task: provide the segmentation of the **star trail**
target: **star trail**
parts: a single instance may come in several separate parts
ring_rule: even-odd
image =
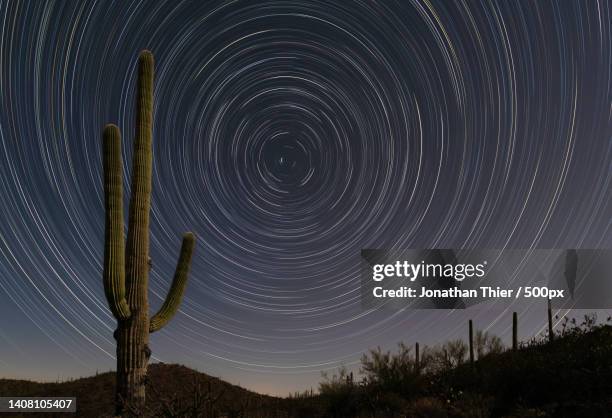
[[[612,112],[612,63],[611,4],[606,1],[408,1],[109,2],[85,1],[2,1],[0,9],[0,376],[43,379],[84,376],[114,367],[114,319],[108,310],[102,286],[104,223],[100,134],[105,123],[116,123],[124,134],[124,186],[127,196],[134,127],[134,95],[138,52],[150,48],[156,59],[150,296],[151,310],[159,306],[170,283],[183,231],[192,230],[199,239],[183,304],[171,324],[151,339],[153,360],[182,363],[258,391],[280,394],[316,386],[321,372],[343,364],[353,367],[366,349],[408,341],[437,342],[463,335],[466,317],[507,339],[510,335],[509,315],[485,304],[467,312],[363,310],[360,303],[360,249],[365,248],[611,248]],[[525,338],[543,330],[545,308],[534,303],[523,306]]]

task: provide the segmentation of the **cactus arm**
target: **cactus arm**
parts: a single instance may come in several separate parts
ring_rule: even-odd
[[[182,296],[187,282],[190,264],[195,243],[195,237],[191,232],[184,235],[180,254],[175,273],[170,289],[162,306],[156,314],[151,318],[149,330],[151,333],[159,330],[174,316],[181,302]]]
[[[146,289],[148,278],[149,230],[149,216],[151,200],[152,162],[152,128],[154,64],[153,55],[148,51],[143,51],[139,57],[137,88],[136,117],[136,127],[132,166],[131,196],[129,205],[128,230],[126,249],[126,273],[128,300],[131,306],[137,304],[146,310]]]
[[[118,320],[124,320],[130,318],[130,310],[126,301],[125,288],[124,251],[123,198],[121,144],[121,135],[118,126],[108,124],[105,128],[103,134],[103,162],[105,206],[105,243],[103,273],[103,281],[105,293],[111,311]]]

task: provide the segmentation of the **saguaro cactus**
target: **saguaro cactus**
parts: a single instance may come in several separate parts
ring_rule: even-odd
[[[121,135],[118,127],[109,123],[103,131],[103,155],[105,210],[105,247],[103,277],[105,293],[110,309],[117,320],[118,326],[114,335],[117,342],[116,354],[117,362],[116,413],[122,416],[128,409],[141,411],[145,400],[145,380],[148,362],[151,352],[148,346],[149,334],[162,328],[171,318],[178,309],[186,283],[195,241],[194,235],[190,232],[184,235],[176,271],[168,294],[160,310],[150,319],[148,301],[148,276],[150,267],[149,250],[149,221],[152,181],[152,127],[154,60],[150,51],[143,51],[139,57],[136,114],[136,126],[132,170],[131,196],[129,207],[127,241],[124,241],[123,190],[121,147]]]

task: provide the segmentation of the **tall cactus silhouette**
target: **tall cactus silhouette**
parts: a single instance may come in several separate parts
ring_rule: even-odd
[[[191,232],[184,235],[179,258],[172,284],[163,305],[153,317],[149,318],[148,293],[148,276],[150,267],[149,250],[149,219],[152,183],[152,130],[154,59],[150,51],[142,51],[139,57],[136,110],[136,127],[132,167],[131,194],[129,207],[127,241],[124,241],[123,184],[120,129],[111,123],[103,129],[103,155],[105,210],[105,244],[103,274],[104,289],[110,309],[117,320],[118,326],[114,334],[117,344],[116,352],[117,364],[116,415],[126,414],[128,409],[141,411],[145,400],[145,381],[148,362],[151,352],[148,345],[150,333],[161,329],[172,317],[178,309],[186,283],[196,238]]]

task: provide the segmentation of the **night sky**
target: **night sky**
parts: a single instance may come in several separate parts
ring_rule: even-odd
[[[611,4],[606,1],[312,1],[188,2],[10,1],[0,3],[0,376],[48,380],[89,375],[114,368],[114,320],[107,307],[102,285],[104,223],[100,134],[105,123],[116,123],[124,132],[125,196],[129,191],[138,51],[150,48],[156,59],[150,297],[152,311],[161,304],[172,277],[183,231],[192,230],[199,239],[182,308],[169,325],[151,338],[154,360],[182,363],[258,391],[283,394],[317,385],[321,371],[344,365],[355,368],[361,353],[378,345],[391,349],[398,341],[432,343],[466,335],[466,319],[509,340],[512,314],[487,303],[464,311],[367,311],[360,304],[360,249],[365,248],[612,248],[612,63]],[[521,338],[543,331],[545,304],[520,305]]]

